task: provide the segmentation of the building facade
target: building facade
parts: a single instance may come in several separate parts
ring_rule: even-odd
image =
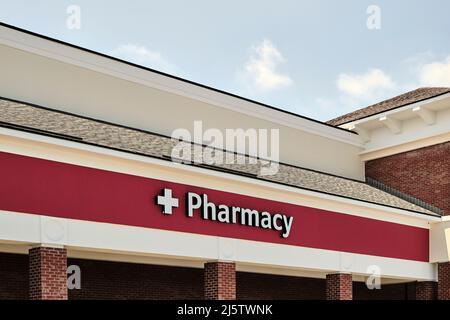
[[[448,236],[450,206],[450,88],[422,88],[324,123],[297,115],[269,106],[6,25],[0,25],[0,240],[0,299],[450,299],[450,273]],[[200,123],[202,137],[212,132],[276,130],[279,140],[276,158],[256,156],[249,146],[236,153],[227,142],[221,147],[211,147],[196,139]],[[172,139],[173,132],[180,129],[193,134],[190,142]],[[192,152],[189,159],[174,157],[174,151],[181,143],[184,151]],[[222,163],[206,161],[206,154],[210,157],[220,156],[231,161]]]

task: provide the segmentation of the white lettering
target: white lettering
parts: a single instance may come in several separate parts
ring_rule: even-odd
[[[196,210],[201,214],[202,219],[216,221],[223,223],[231,223],[236,224],[239,220],[239,224],[251,227],[260,227],[264,229],[273,229],[280,232],[280,236],[284,238],[289,237],[293,222],[293,217],[288,216],[278,213],[273,215],[266,211],[259,212],[258,210],[233,206],[228,206],[224,204],[220,204],[218,205],[208,199],[208,195],[204,194],[200,195],[193,192],[188,192],[186,195],[186,215],[192,218]]]
[[[193,212],[195,209],[199,209],[201,207],[202,203],[201,197],[197,194],[196,193],[188,192],[187,195],[187,213],[186,213],[188,217],[193,217]]]

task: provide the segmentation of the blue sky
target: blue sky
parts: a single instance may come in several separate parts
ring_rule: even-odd
[[[450,0],[384,0],[376,1],[354,0],[277,1],[233,0],[221,1],[203,0],[177,1],[171,0],[161,1],[43,0],[39,1],[19,0],[10,1],[0,0],[0,21],[91,49],[131,61],[320,120],[325,120],[420,86],[450,86],[450,18]],[[66,12],[69,5],[76,5],[80,10],[80,29],[69,29],[66,22],[73,17],[74,11]],[[379,11],[366,10],[373,4]],[[368,28],[368,18],[371,23],[379,28]]]

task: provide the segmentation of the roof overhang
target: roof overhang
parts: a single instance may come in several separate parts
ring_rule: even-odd
[[[365,150],[361,153],[363,160],[369,160],[397,153],[415,149],[439,143],[445,142],[450,140],[450,92],[442,95],[390,110],[341,125],[340,127],[357,132],[364,142],[365,146]]]

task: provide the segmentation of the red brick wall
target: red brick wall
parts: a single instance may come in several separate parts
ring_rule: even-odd
[[[69,290],[69,299],[162,299],[203,299],[203,270],[194,268],[175,267],[141,264],[101,261],[78,259],[69,259],[69,265],[78,265],[81,270],[81,290]]]
[[[241,272],[237,272],[237,300],[314,300],[325,300],[325,279],[320,279],[275,275]]]
[[[222,300],[236,300],[236,276],[235,263],[221,262],[210,262],[205,264],[204,273],[204,293],[205,299]]]
[[[353,289],[352,274],[344,274],[338,273],[336,274],[327,274],[326,279],[326,300],[353,300]]]
[[[355,300],[435,300],[437,297],[437,282],[426,281],[428,282],[414,282],[382,285],[381,290],[369,290],[366,286],[364,282],[353,282],[353,295]]]
[[[55,248],[38,247],[30,249],[29,254],[29,298],[33,300],[67,300],[67,254],[65,249]]]
[[[263,300],[267,299],[272,300],[322,300],[326,299],[326,284],[325,279],[319,279],[299,277],[263,274],[242,272],[237,272],[237,300]],[[366,286],[364,282],[353,282],[353,300],[415,300],[415,283],[407,283],[383,285],[380,290],[369,290]]]
[[[450,262],[446,262],[444,263],[439,263],[438,266],[438,299],[441,300],[450,300]]]
[[[28,255],[24,255],[4,253],[0,253],[0,300],[13,299],[23,300],[28,298]]]
[[[416,287],[416,300],[435,300],[437,297],[437,282],[427,281],[425,282],[417,282]]]
[[[381,286],[381,289],[376,289],[372,290],[368,289],[364,282],[353,282],[353,299],[356,300],[416,300],[416,283],[385,284]]]
[[[400,191],[413,196],[421,200],[431,204],[443,210],[446,215],[450,215],[450,142],[440,144],[369,161],[366,164],[366,176],[377,180]]]

